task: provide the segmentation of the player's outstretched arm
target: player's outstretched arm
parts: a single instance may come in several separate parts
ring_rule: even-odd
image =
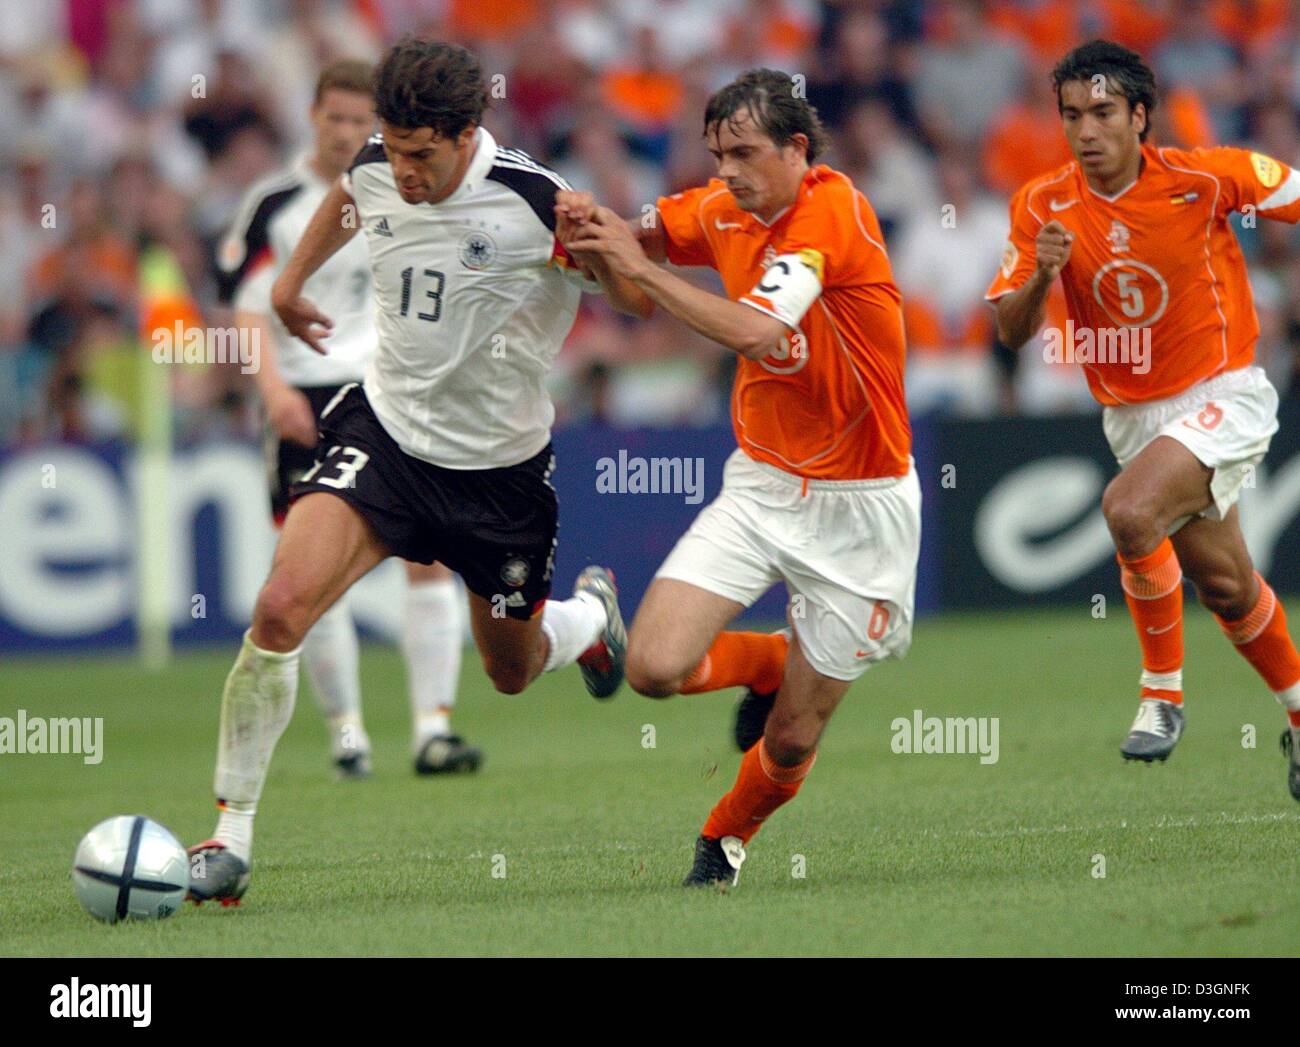
[[[325,195],[271,291],[271,304],[288,331],[322,355],[327,352],[321,341],[332,329],[332,322],[301,294],[304,284],[326,261],[355,235],[359,226],[355,203],[350,195],[337,180]]]
[[[600,257],[613,273],[631,282],[651,300],[705,336],[750,359],[762,359],[778,349],[787,331],[784,323],[751,307],[702,290],[655,264],[646,254],[636,236],[626,223],[614,216],[612,220],[589,222],[582,226],[569,248],[575,252],[589,252]]]
[[[1046,316],[1046,302],[1052,284],[1068,260],[1074,236],[1060,222],[1052,221],[1044,225],[1036,238],[1035,247],[1036,267],[1033,273],[1022,287],[999,298],[996,303],[996,318],[998,335],[1003,344],[1012,349],[1020,349],[1042,326]]]

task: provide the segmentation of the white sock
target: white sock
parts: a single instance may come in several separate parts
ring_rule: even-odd
[[[220,811],[214,838],[223,842],[229,851],[246,862],[250,863],[253,834],[253,824],[256,807],[255,803],[242,803],[231,801],[223,805]]]
[[[1300,711],[1300,680],[1290,687],[1282,691],[1275,692],[1275,696],[1279,703],[1289,712],[1295,712]]]
[[[1178,669],[1168,673],[1156,673],[1143,669],[1140,678],[1140,687],[1162,690],[1179,691],[1183,690],[1182,675],[1182,670]]]
[[[333,757],[337,758],[345,753],[369,749],[369,741],[365,733],[362,719],[359,674],[359,645],[355,624],[345,595],[326,612],[309,631],[302,644],[302,664],[330,731]]]
[[[602,602],[590,593],[582,592],[569,599],[561,601],[547,600],[544,606],[541,627],[549,642],[549,649],[543,669],[548,672],[571,664],[588,648],[594,644],[607,624],[607,617]]]
[[[251,855],[252,819],[265,782],[273,750],[292,716],[297,691],[299,650],[283,653],[264,651],[255,646],[246,632],[242,648],[227,679],[223,694],[214,791],[223,805],[224,833],[221,820],[214,836],[247,862]]]
[[[451,734],[449,713],[455,704],[463,650],[465,615],[459,585],[451,578],[408,585],[401,644],[407,667],[408,688],[412,714],[412,732],[414,749],[417,753],[430,738]]]

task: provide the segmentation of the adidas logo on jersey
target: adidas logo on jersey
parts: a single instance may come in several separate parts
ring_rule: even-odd
[[[373,229],[373,232],[377,235],[389,237],[393,236],[386,217],[382,217]]]

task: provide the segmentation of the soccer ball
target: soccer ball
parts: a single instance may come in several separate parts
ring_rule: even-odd
[[[92,828],[82,839],[76,850],[71,874],[75,893],[82,906],[95,918],[110,923],[125,919],[158,919],[171,915],[182,903],[188,889],[189,859],[184,848],[168,829],[147,817],[136,815],[109,818]]]

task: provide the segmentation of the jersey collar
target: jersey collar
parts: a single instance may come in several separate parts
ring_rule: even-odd
[[[1108,203],[1114,203],[1134,188],[1151,168],[1154,155],[1154,148],[1144,143],[1141,147],[1143,160],[1138,173],[1134,180],[1113,195],[1102,194],[1091,187],[1083,171],[1081,164],[1077,164],[1079,177],[1083,187],[1090,194]]]
[[[481,126],[476,129],[474,141],[475,152],[459,184],[452,194],[437,204],[429,206],[438,206],[474,193],[480,187],[496,161],[497,145],[494,138],[486,128]]]
[[[318,188],[329,189],[329,183],[325,182],[316,171],[312,164],[313,154],[312,150],[305,150],[298,158],[294,165],[296,172],[309,184]]]

